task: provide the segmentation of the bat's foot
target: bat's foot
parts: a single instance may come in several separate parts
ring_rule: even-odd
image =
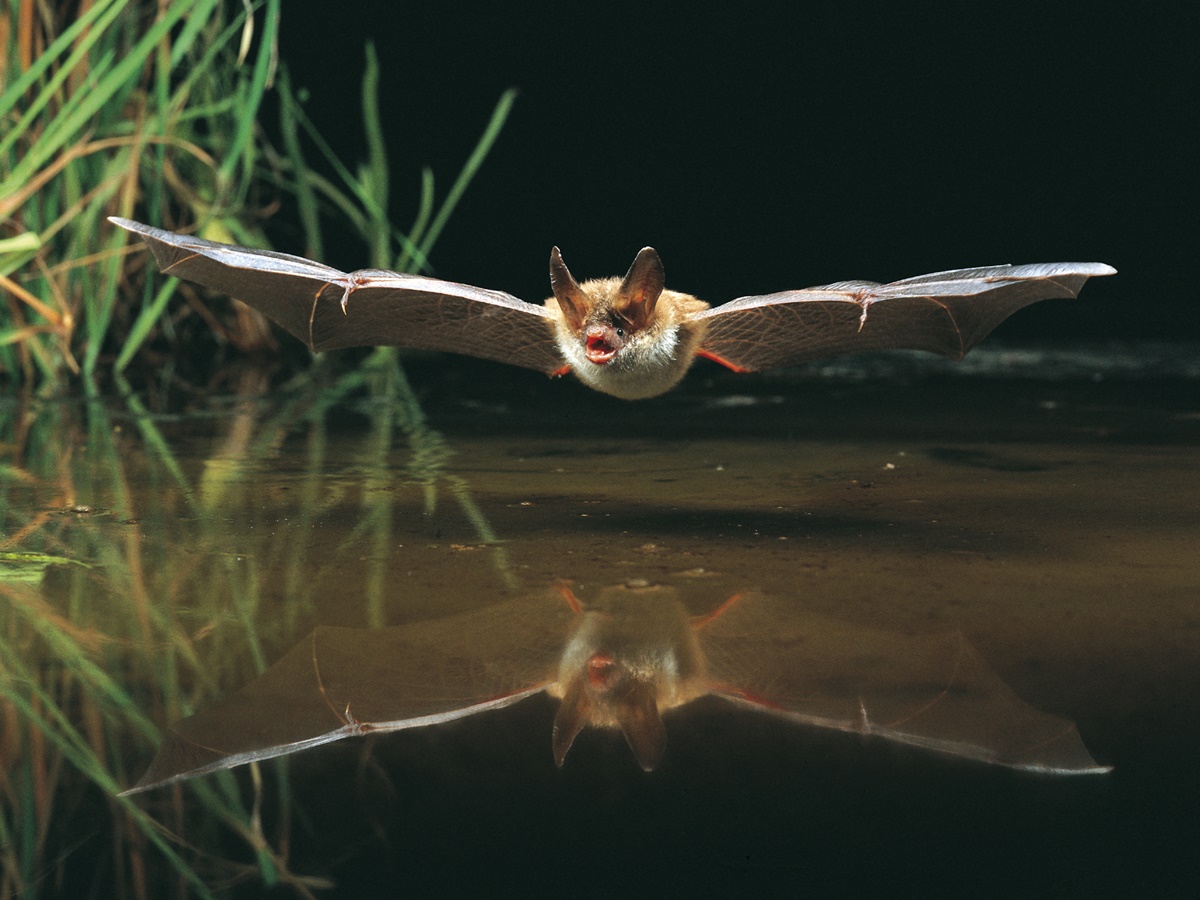
[[[577,614],[582,614],[584,610],[583,605],[573,592],[570,586],[570,582],[565,580],[557,583],[555,588],[566,601],[572,611]]]
[[[697,356],[713,361],[737,373],[744,374],[753,370],[742,367],[725,359],[719,355],[711,351],[704,349],[700,349],[695,352]]]
[[[702,628],[718,618],[739,602],[754,593],[753,591],[742,591],[731,596],[710,612],[693,618],[692,621],[692,627],[696,629]]]

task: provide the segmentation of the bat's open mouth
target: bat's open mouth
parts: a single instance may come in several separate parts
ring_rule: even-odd
[[[602,335],[590,335],[587,337],[585,354],[589,361],[598,365],[603,365],[612,360],[616,353],[616,349]]]

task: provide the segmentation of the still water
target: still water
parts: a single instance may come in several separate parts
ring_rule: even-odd
[[[664,399],[632,404],[482,365],[409,367],[418,407],[399,381],[369,377],[367,393],[274,387],[255,374],[185,418],[141,415],[128,402],[5,404],[3,623],[4,887],[38,896],[188,889],[257,897],[272,880],[276,895],[533,894],[768,893],[1046,896],[1189,895],[1200,885],[1200,682],[1200,388],[1188,372],[1064,372],[1017,358],[1023,376],[940,367],[818,372],[768,380],[699,375]],[[761,597],[781,614],[908,640],[961,633],[992,673],[1033,709],[1076,723],[1089,753],[1112,773],[1068,776],[1031,773],[783,719],[711,695],[665,713],[666,749],[653,772],[643,772],[618,731],[584,729],[559,770],[550,747],[558,700],[541,692],[506,707],[427,727],[350,739],[126,797],[171,721],[218,706],[322,625],[377,629],[439,621],[510,603],[548,610],[565,582],[584,605],[610,587],[639,579],[670,588],[690,614],[704,614],[734,595]],[[482,658],[507,636],[500,624],[478,638]],[[284,722],[288,700],[253,714]]]

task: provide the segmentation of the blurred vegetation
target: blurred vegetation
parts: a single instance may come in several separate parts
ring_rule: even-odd
[[[190,286],[179,292],[176,280],[157,277],[140,242],[104,221],[113,214],[177,230],[198,230],[207,238],[265,247],[261,224],[282,205],[297,209],[309,255],[322,256],[321,219],[330,214],[367,244],[370,266],[413,271],[423,266],[447,219],[495,140],[514,98],[505,93],[473,154],[439,203],[429,169],[421,175],[413,222],[407,233],[392,224],[387,207],[389,171],[380,122],[377,60],[372,46],[367,48],[361,115],[369,153],[357,169],[340,162],[304,114],[301,92],[294,91],[276,57],[282,0],[262,0],[233,16],[223,0],[96,0],[78,4],[6,0],[0,23],[0,234],[0,380],[50,393],[79,382],[91,393],[112,386],[127,389],[135,371],[140,392],[158,398],[175,386],[203,386],[229,353],[275,350],[267,323],[242,304],[207,306]],[[280,112],[278,149],[268,142],[260,122],[267,98]]]
[[[141,242],[105,222],[110,214],[253,246],[266,246],[263,224],[280,208],[296,209],[309,256],[322,256],[322,223],[334,219],[365,242],[373,267],[419,270],[503,125],[515,97],[504,94],[460,173],[439,199],[430,170],[422,172],[407,232],[394,225],[387,206],[390,176],[380,123],[377,58],[367,46],[360,112],[368,153],[357,168],[339,160],[305,115],[302,92],[292,88],[276,50],[283,0],[171,0],[0,1],[0,381],[19,402],[0,403],[0,722],[0,896],[38,897],[80,888],[123,896],[159,896],[173,879],[179,891],[207,897],[248,876],[308,896],[323,883],[290,873],[286,766],[272,768],[282,831],[265,835],[258,805],[246,807],[232,779],[222,777],[161,795],[152,807],[115,796],[136,778],[125,759],[147,759],[161,723],[179,718],[265,667],[264,646],[311,624],[313,586],[298,580],[298,556],[316,551],[293,539],[302,522],[263,531],[264,546],[182,554],[180,523],[205,520],[214,544],[226,536],[215,522],[245,500],[244,464],[267,457],[289,429],[307,426],[311,467],[302,480],[303,516],[324,508],[317,477],[325,446],[324,414],[351,394],[365,394],[373,423],[368,440],[376,463],[362,484],[340,489],[362,499],[344,549],[360,562],[364,624],[381,620],[397,478],[415,486],[427,513],[444,489],[485,544],[495,540],[461,480],[439,476],[448,448],[426,425],[393,351],[379,351],[319,389],[285,401],[276,420],[259,429],[255,401],[269,386],[262,372],[246,368],[218,377],[222,362],[276,349],[267,322],[236,301],[204,301],[194,288],[157,275]],[[196,469],[174,455],[148,408],[167,408],[216,379],[241,400],[228,410],[229,439]],[[125,399],[121,423],[100,403],[81,410],[47,401],[79,387],[95,396],[115,388]],[[287,616],[257,612],[264,584],[287,593]],[[405,440],[413,457],[400,471],[388,459],[397,440]],[[266,139],[262,115],[278,109],[278,147]],[[259,563],[270,558],[294,574],[271,580]],[[500,580],[511,582],[502,548],[494,548]],[[152,506],[134,499],[148,489]]]
[[[96,403],[0,400],[0,441],[9,459],[0,472],[0,884],[0,897],[222,895],[235,884],[284,887],[286,895],[309,896],[328,883],[318,873],[292,871],[291,854],[302,835],[309,844],[327,839],[294,803],[286,760],[128,798],[117,795],[135,782],[160,739],[159,729],[245,684],[322,620],[359,625],[390,625],[397,616],[428,616],[427,599],[396,591],[396,548],[441,531],[475,535],[478,561],[492,573],[478,587],[488,595],[515,585],[505,547],[497,543],[461,478],[441,471],[444,450],[439,436],[425,427],[418,412],[373,388],[356,404],[371,424],[332,447],[327,412],[345,398],[342,384],[293,392],[272,402],[263,398],[266,376],[261,370],[244,369],[237,396],[215,402],[203,429],[187,418],[137,416]]]

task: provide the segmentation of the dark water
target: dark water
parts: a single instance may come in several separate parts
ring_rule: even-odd
[[[54,894],[92,883],[128,889],[136,856],[161,890],[178,878],[126,816],[139,808],[188,842],[171,844],[214,890],[254,896],[265,891],[251,846],[256,833],[294,874],[337,886],[337,896],[567,893],[585,896],[750,892],[769,895],[1190,896],[1200,885],[1200,678],[1200,392],[1184,358],[1092,378],[1043,366],[1037,379],[1018,358],[993,355],[989,372],[907,367],[853,379],[840,372],[767,380],[698,377],[662,400],[630,405],[535,376],[495,378],[494,367],[410,366],[424,421],[376,387],[376,398],[323,408],[320,394],[277,394],[209,402],[200,418],[139,420],[121,406],[7,408],[6,440],[15,449],[4,492],[6,550],[38,551],[91,564],[16,567],[6,586],[6,669],[42,682],[120,789],[132,785],[153,752],[152,727],[209,705],[247,681],[318,625],[386,626],[464,612],[571,581],[580,596],[632,578],[673,585],[692,609],[712,608],[737,591],[757,591],[810,613],[907,635],[961,630],[1000,677],[1033,707],[1075,721],[1090,752],[1111,774],[1061,777],[1020,772],[840,732],[803,727],[708,698],[667,714],[668,751],[656,771],[642,772],[617,732],[585,730],[558,771],[549,750],[556,702],[544,695],[448,724],[326,745],[262,767],[261,784],[246,769],[114,801],[9,711],[10,784],[32,783],[46,761],[57,800],[79,804],[72,825],[48,813],[51,850],[36,865]],[[127,699],[86,666],[99,664]]]

